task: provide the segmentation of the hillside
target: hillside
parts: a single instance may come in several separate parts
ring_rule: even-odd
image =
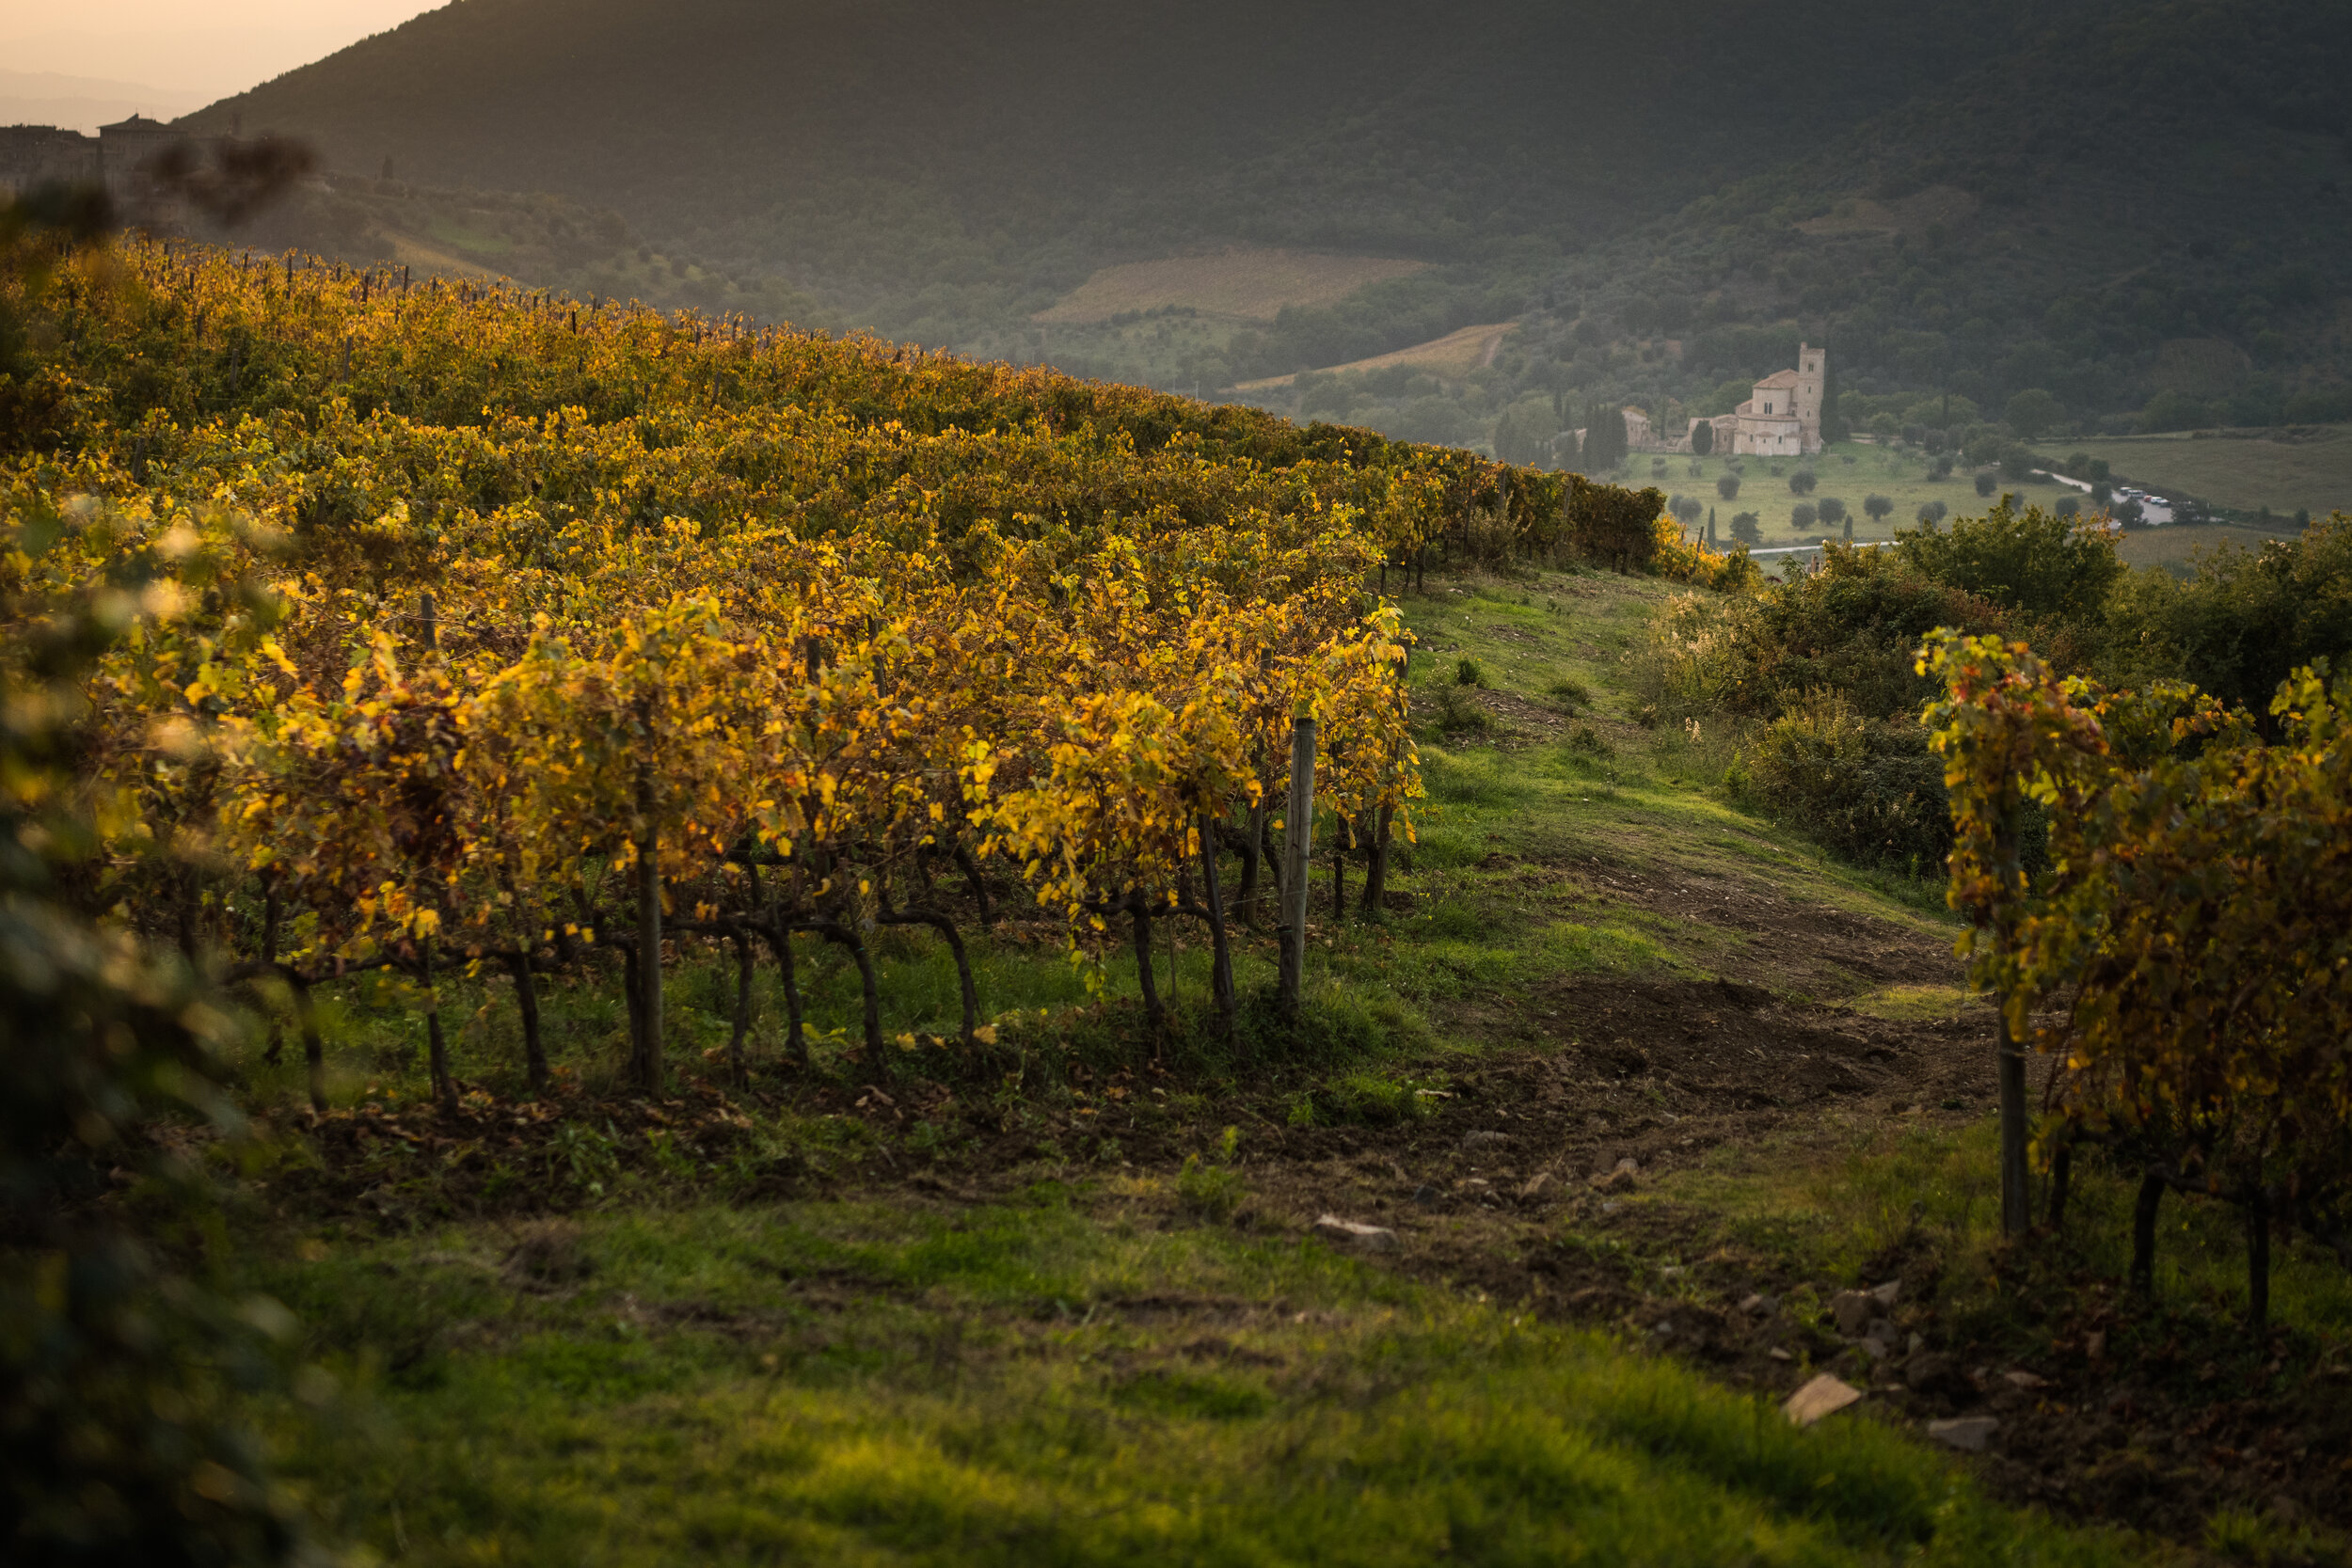
[[[1669,423],[1734,406],[1753,378],[1789,364],[1801,338],[1826,344],[1847,422],[1893,434],[1956,425],[1954,447],[1976,426],[2007,430],[2010,399],[2038,389],[2051,399],[2020,433],[2277,425],[2352,419],[2352,227],[2344,109],[2324,86],[2351,67],[2352,35],[2336,8],[2313,3],[2255,8],[2216,0],[2181,0],[2154,8],[2061,9],[2026,45],[1899,103],[1766,173],[1732,181],[1672,214],[1592,245],[1550,274],[1494,372],[1451,384],[1350,384],[1317,394],[1312,413],[1400,430],[1415,399],[1451,398],[1467,428],[1489,428],[1517,404],[1533,410],[1601,399],[1635,403]]]
[[[1245,386],[1271,408],[1491,446],[1507,411],[1629,400],[1666,421],[1727,406],[1805,338],[1827,342],[1851,422],[1918,426],[1913,407],[1933,393],[1935,425],[2001,425],[2012,396],[2041,390],[2058,430],[2282,424],[2352,416],[2352,234],[2345,219],[2347,31],[2325,0],[1867,7],[1843,0],[1687,7],[1669,37],[1610,8],[1490,0],[1437,14],[1413,4],[1156,7],[691,4],[468,0],[208,109],[189,124],[269,126],[313,137],[336,169],[450,191],[531,191],[617,215],[629,236],[596,263],[438,247],[530,280],[842,327],[1188,391]],[[1502,320],[1521,327],[1492,361],[1405,372],[1389,356]],[[1320,257],[1313,280],[1195,277],[1206,256]],[[359,221],[374,254],[393,254],[388,216]],[[348,249],[342,239],[314,224],[297,238]],[[1339,369],[1338,389],[1289,378]]]
[[[2342,1561],[2352,1519],[2344,1227],[2339,1136],[2283,1168],[2303,1206],[2245,1224],[2216,1180],[2182,1180],[2152,1229],[2150,1145],[2083,1137],[2028,1180],[1997,1174],[1995,1051],[1933,871],[1953,832],[1920,712],[1919,638],[1961,617],[2031,680],[2006,633],[2260,701],[2282,665],[2352,647],[2352,525],[2173,581],[2115,571],[2106,538],[2007,507],[1769,591],[1659,516],[1661,497],[1130,387],[626,304],[139,240],[64,254],[47,237],[0,297],[0,491],[8,526],[0,736],[11,1017],[1,1167],[0,1383],[19,1389],[10,1495],[46,1490],[32,1560],[85,1560],[135,1528],[170,1545],[109,1560],[578,1562],[1922,1564]],[[2333,796],[2245,814],[2301,863],[2237,899],[2195,878],[2136,878],[2254,914],[2265,951],[2342,950],[2344,751],[2210,737],[2211,777],[2333,768]],[[583,209],[391,192],[449,245],[556,245]],[[2335,1068],[2342,1005],[2220,1027],[2309,1035]],[[2254,959],[2208,966],[2182,1018],[2214,1020]],[[2344,994],[2335,959],[2263,973],[2324,1001]],[[2075,1064],[2044,1035],[2031,1071],[2060,1091]]]
[[[193,125],[269,127],[314,138],[334,168],[441,184],[555,193],[615,208],[656,241],[739,269],[776,270],[894,334],[940,342],[1046,308],[1100,266],[1228,241],[1500,264],[1515,275],[1645,214],[1661,214],[1861,118],[1880,93],[1911,91],[2000,53],[2034,8],[2023,4],[1875,7],[1853,0],[1804,0],[1771,8],[1713,0],[1684,8],[1670,38],[1617,8],[1485,0],[1438,11],[1403,0],[1086,6],[1070,0],[747,6],[729,0],[656,7],[635,0],[467,0],[210,108]]]

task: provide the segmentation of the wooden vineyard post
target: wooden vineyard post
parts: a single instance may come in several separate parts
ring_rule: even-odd
[[[1230,1039],[1233,1032],[1237,1007],[1219,867],[1220,834],[1213,818],[1203,816],[1199,822],[1200,850],[1203,879],[1204,905],[1209,913],[1213,944],[1212,992],[1222,1026]]]
[[[1295,720],[1292,765],[1283,848],[1281,945],[1279,1000],[1285,1011],[1295,1011],[1300,1005],[1310,884],[1310,872],[1314,800],[1315,721],[1303,716]]]
[[[1997,1069],[2003,1230],[2008,1237],[2023,1237],[2032,1226],[2032,1207],[2029,1179],[2026,1063],[2022,1044],[2013,1034],[2007,995],[1998,996]],[[1995,854],[2006,886],[2013,888],[2020,874],[2017,815],[2013,807],[2003,815],[1996,832]],[[2008,899],[1996,914],[1999,941],[2004,954],[2013,950],[2016,923]]]
[[[641,1087],[649,1097],[659,1098],[663,1086],[662,894],[653,786],[649,768],[641,768],[638,784],[638,809],[642,824],[637,848],[637,960],[641,999],[638,1074]]]

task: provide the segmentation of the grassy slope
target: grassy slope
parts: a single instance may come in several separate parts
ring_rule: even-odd
[[[1468,699],[1505,731],[1426,750],[1433,802],[1396,879],[1414,902],[1384,926],[1312,927],[1316,993],[1358,1009],[1357,1056],[1320,1076],[1279,1066],[1239,1074],[1209,1054],[1132,1095],[1041,1084],[993,1106],[1018,1152],[995,1162],[945,1112],[898,1127],[876,1108],[763,1119],[756,1154],[833,1173],[788,1201],[687,1161],[633,1175],[572,1166],[577,1219],[443,1218],[391,1178],[341,1218],[287,1220],[256,1277],[303,1314],[352,1419],[286,1418],[294,1466],[340,1531],[415,1562],[1190,1562],[2137,1561],[2143,1549],[2003,1511],[1879,1405],[1799,1433],[1772,1406],[1815,1354],[1820,1299],[1908,1233],[1915,1191],[1959,1261],[1986,1256],[1982,1085],[1939,1111],[1851,1102],[1759,1139],[1660,1151],[1632,1200],[1413,1205],[1414,1180],[1470,1195],[1488,1185],[1453,1147],[1516,1101],[1404,1098],[1405,1125],[1372,1136],[1310,1128],[1332,1084],[1474,1085],[1489,1062],[1572,1060],[1558,1033],[1600,1022],[1575,989],[1745,977],[1885,1018],[1948,1020],[1969,1012],[1951,974],[1892,984],[1855,949],[1855,921],[1933,957],[1951,930],[1931,889],[1854,874],[1717,799],[1725,737],[1634,727],[1622,660],[1665,588],[1592,574],[1439,586],[1414,601],[1416,701],[1433,710],[1467,657],[1494,686]],[[1659,1311],[1748,1289],[1724,1269],[1806,1276],[1778,1334],[1800,1352],[1729,1388],[1630,1346]],[[391,996],[350,1001],[337,1046],[339,1081],[418,1092],[415,1022]],[[1054,1009],[1047,1030],[1101,1026],[1056,949],[988,944],[987,1006]],[[1604,1262],[1646,1293],[1597,1332],[1527,1286],[1515,1257],[1537,1248]],[[549,1010],[557,1060],[593,1081],[617,1054],[613,1002],[576,993]],[[942,1024],[952,984],[925,947],[891,948],[890,1030]],[[1318,1209],[1351,1205],[1403,1232],[1402,1251],[1356,1260],[1304,1234]],[[514,1056],[504,997],[476,992],[459,1070],[496,1086]],[[1793,911],[1777,928],[1671,910],[1650,892],[1699,883]],[[716,969],[679,985],[677,1044],[721,1040],[727,996]],[[2226,1289],[2227,1237],[2168,1239],[2183,1288]],[[2280,1304],[2289,1321],[2344,1313],[2294,1257]],[[812,989],[834,1050],[855,1000],[834,971]],[[1229,1122],[1241,1126],[1238,1155],[1214,1175],[1180,1168]],[[1595,1117],[1642,1111],[1657,1085],[1580,1090]],[[1203,955],[1184,952],[1179,998],[1203,994]],[[1268,977],[1265,943],[1244,953],[1245,988]],[[2115,1184],[2090,1172],[2089,1210],[2111,1210]],[[1131,967],[1105,971],[1111,1003],[1132,990]],[[255,1064],[262,1097],[292,1087]]]

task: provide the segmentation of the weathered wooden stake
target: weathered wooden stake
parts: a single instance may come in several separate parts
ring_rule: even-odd
[[[1295,721],[1290,790],[1285,820],[1280,965],[1278,998],[1282,1008],[1295,1011],[1301,1003],[1314,802],[1315,721],[1303,715]]]

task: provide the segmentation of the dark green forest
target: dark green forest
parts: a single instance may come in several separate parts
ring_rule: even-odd
[[[1560,424],[1543,412],[1629,400],[1663,421],[1729,407],[1751,377],[1786,365],[1799,338],[1828,342],[1846,414],[1894,427],[2000,421],[2010,412],[2056,431],[2265,425],[2352,419],[2352,207],[2344,200],[2352,28],[2328,0],[1925,4],[1894,8],[1820,0],[1766,7],[1708,0],[1662,14],[1501,0],[1442,9],[1404,4],[977,5],[463,0],[193,117],[194,128],[275,128],[311,139],[339,177],[271,238],[380,252],[384,229],[431,230],[470,262],[540,282],[882,335],[1203,393],[1394,351],[1482,321],[1519,324],[1494,362],[1454,377],[1406,368],[1255,394],[1270,406],[1425,438],[1502,446]],[[1256,325],[1133,318],[1045,334],[1029,320],[1102,266],[1230,243],[1414,259],[1428,269]]]

